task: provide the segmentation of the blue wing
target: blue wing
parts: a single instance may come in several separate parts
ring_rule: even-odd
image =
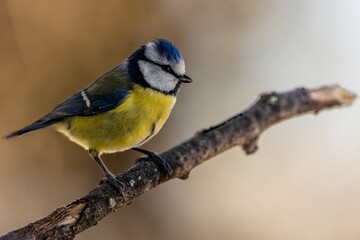
[[[64,117],[77,115],[84,116],[94,115],[108,111],[118,106],[128,94],[132,87],[132,84],[126,70],[121,68],[121,65],[115,68],[101,76],[92,84],[88,87],[78,92],[71,96],[53,110],[49,115]]]
[[[67,99],[53,110],[53,111],[47,115],[54,118],[60,117],[60,118],[72,116],[87,116],[99,114],[107,111],[111,110],[119,105],[124,100],[128,93],[128,89],[120,89],[110,94],[106,95],[90,95],[85,89],[76,93]]]

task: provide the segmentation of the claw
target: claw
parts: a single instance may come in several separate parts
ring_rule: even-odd
[[[129,192],[129,190],[125,183],[124,183],[120,181],[114,176],[106,176],[106,177],[101,179],[99,183],[101,185],[105,184],[105,183],[110,185],[112,187],[118,192],[119,192],[125,200]]]
[[[161,172],[163,174],[168,178],[173,175],[173,170],[168,162],[162,157],[154,152],[148,150],[137,148],[133,148],[133,150],[146,154],[149,157],[142,157],[137,160],[137,162],[149,162],[149,161],[154,163],[157,165]]]
[[[163,174],[167,176],[165,177],[170,177],[173,173],[173,171],[171,167],[167,161],[163,158],[158,155],[155,156],[157,157],[151,156],[138,158],[137,162],[151,162],[155,163]]]

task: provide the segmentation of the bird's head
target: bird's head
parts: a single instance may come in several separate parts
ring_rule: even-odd
[[[128,60],[129,73],[135,82],[142,85],[167,94],[176,94],[182,83],[191,83],[192,81],[190,77],[185,74],[185,62],[180,52],[176,46],[167,40],[161,39],[157,39],[143,46],[130,56]]]

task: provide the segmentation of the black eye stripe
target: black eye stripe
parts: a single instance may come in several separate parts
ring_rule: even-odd
[[[147,62],[153,63],[153,64],[158,66],[164,70],[164,71],[173,75],[177,77],[178,79],[180,76],[176,74],[173,70],[170,65],[165,65],[157,63],[149,59],[146,59]]]
[[[173,75],[179,77],[177,75],[169,65],[157,65],[159,66],[165,71]]]

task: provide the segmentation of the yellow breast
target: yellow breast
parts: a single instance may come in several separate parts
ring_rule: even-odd
[[[175,103],[176,99],[174,96],[166,95],[148,88],[144,88],[139,86],[135,86],[123,103],[113,110],[101,114],[90,116],[79,116],[71,117],[56,125],[55,128],[67,136],[73,141],[84,147],[85,149],[94,148],[100,153],[107,153],[121,151],[143,144],[159,131],[167,119]]]

